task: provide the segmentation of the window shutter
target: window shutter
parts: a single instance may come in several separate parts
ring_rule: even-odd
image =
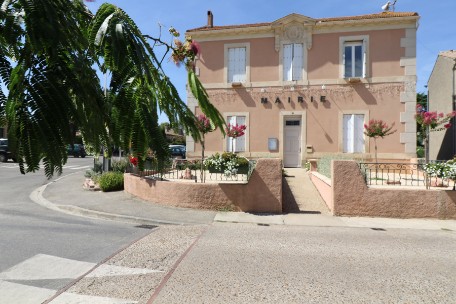
[[[246,48],[228,48],[228,82],[246,82]]]
[[[292,79],[292,73],[293,49],[293,45],[291,44],[285,44],[283,47],[283,80],[287,81],[291,81]]]
[[[232,142],[231,137],[226,136],[226,150],[230,152],[232,151]],[[232,125],[235,124],[236,124],[236,116],[228,116],[227,119],[227,123]]]
[[[363,78],[366,78],[367,76],[367,42],[364,38],[362,46],[363,50]]]
[[[246,48],[236,48],[237,52],[236,58],[237,64],[237,68],[235,82],[240,82],[244,83],[246,80]]]
[[[236,141],[236,152],[244,152],[245,150],[245,144],[246,136],[244,135],[242,136],[237,138]],[[236,119],[236,123],[239,125],[245,125],[245,116],[237,116]]]
[[[229,48],[228,51],[228,82],[234,82],[235,66],[235,49],[233,48]]]
[[[365,152],[364,151],[364,115],[354,115],[354,152],[361,153]]]
[[[292,80],[298,80],[302,79],[303,56],[303,48],[302,44],[294,44],[293,56],[292,65]]]
[[[353,140],[354,122],[353,115],[343,115],[343,152],[348,153],[353,153]]]

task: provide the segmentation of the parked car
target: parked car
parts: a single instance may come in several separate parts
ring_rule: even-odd
[[[79,157],[83,158],[86,156],[86,152],[83,145],[81,144],[75,144],[73,145],[68,145],[67,147],[67,151],[68,155],[72,155],[74,157]]]
[[[185,159],[186,157],[186,153],[185,146],[170,145],[170,149],[171,155],[173,158],[180,158]]]
[[[16,161],[16,160],[14,156],[14,153],[11,152],[8,146],[8,139],[0,138],[0,162],[7,162],[9,158],[10,159],[12,159],[15,163]]]

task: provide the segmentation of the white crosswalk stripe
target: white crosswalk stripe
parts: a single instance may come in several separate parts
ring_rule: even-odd
[[[93,263],[74,260],[43,254],[38,254],[14,266],[0,274],[0,304],[7,303],[16,303],[20,298],[20,303],[41,303],[55,294],[56,290],[37,287],[10,282],[8,281],[31,281],[44,280],[75,279],[85,274],[97,265]],[[133,268],[103,264],[98,267],[87,275],[87,277],[98,277],[119,276],[143,274],[162,272],[157,270],[137,268]],[[64,304],[80,303],[110,303],[119,304],[136,303],[135,301],[127,300],[79,295],[66,292],[57,297],[52,303]]]
[[[64,166],[62,167],[63,169],[76,170],[88,169],[92,167],[93,166],[88,165],[84,166],[74,165],[70,165],[72,166]],[[0,165],[0,168],[12,169],[16,169],[20,166],[17,164],[11,164],[9,165]],[[45,167],[42,165],[40,165],[39,168],[42,169]]]

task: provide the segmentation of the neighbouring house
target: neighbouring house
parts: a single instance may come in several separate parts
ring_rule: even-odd
[[[227,123],[247,125],[246,135],[236,139],[235,148],[237,152],[249,158],[272,157],[281,158],[285,167],[301,167],[305,161],[327,155],[344,154],[355,158],[372,159],[374,155],[374,144],[364,134],[363,125],[371,119],[381,119],[390,124],[394,122],[397,132],[378,141],[378,157],[385,160],[407,160],[416,157],[416,123],[414,118],[416,103],[416,37],[419,15],[413,12],[386,12],[348,17],[320,18],[316,19],[298,14],[291,14],[272,22],[221,26],[214,25],[214,16],[209,10],[207,26],[188,30],[186,34],[199,43],[201,52],[195,66],[195,72],[207,90],[211,101],[223,115]],[[207,154],[231,150],[234,143],[217,131],[206,135],[205,149]],[[187,136],[187,156],[197,156],[201,154],[201,146]],[[197,114],[201,113],[197,102],[189,91],[187,105]]]
[[[456,110],[456,50],[442,51],[439,54],[428,82],[428,105],[429,111],[434,111],[448,113]],[[444,131],[434,132],[430,132],[429,141],[429,159],[445,160],[452,159],[456,154],[456,129],[455,120],[453,117],[452,127]]]

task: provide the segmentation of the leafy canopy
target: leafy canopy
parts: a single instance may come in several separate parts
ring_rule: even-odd
[[[194,115],[180,98],[176,89],[164,72],[149,41],[159,40],[142,34],[132,19],[121,9],[111,4],[104,3],[94,15],[80,0],[2,0],[0,4],[0,79],[4,89],[0,91],[0,123],[7,123],[12,147],[16,152],[22,174],[37,170],[42,159],[47,177],[60,172],[67,159],[66,145],[74,142],[75,127],[80,130],[85,142],[95,147],[116,145],[131,150],[134,156],[138,156],[140,167],[148,149],[153,150],[159,160],[164,160],[168,155],[167,143],[158,125],[158,111],[165,113],[172,124],[179,122],[187,132],[198,140],[200,136]],[[190,67],[188,73],[189,88],[198,101],[201,109],[214,125],[222,130],[225,123],[221,115],[209,101],[208,94]],[[107,95],[103,91],[95,67],[111,76]],[[173,50],[172,46],[160,43],[168,47],[168,51]]]

